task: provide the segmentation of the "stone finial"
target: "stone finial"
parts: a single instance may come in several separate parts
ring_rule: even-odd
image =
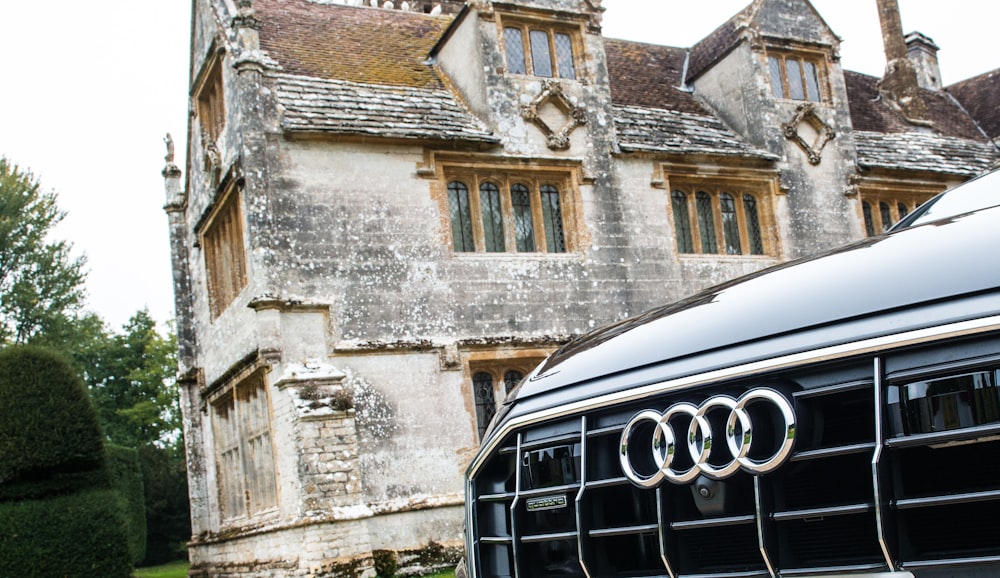
[[[166,146],[165,165],[161,174],[165,178],[179,177],[181,173],[180,169],[175,165],[175,147],[174,142],[170,133],[166,133],[165,137],[163,140]]]

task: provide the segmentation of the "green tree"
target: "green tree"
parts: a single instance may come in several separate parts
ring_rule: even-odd
[[[71,243],[50,240],[50,233],[65,215],[57,206],[55,193],[42,191],[40,183],[30,172],[22,170],[4,157],[0,157],[0,344],[22,344],[32,342],[36,337],[62,327],[77,314],[84,301],[85,259],[70,257]]]

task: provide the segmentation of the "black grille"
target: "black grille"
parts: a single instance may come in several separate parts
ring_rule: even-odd
[[[872,378],[806,388],[788,380],[772,385],[793,403],[798,422],[794,453],[778,470],[756,476],[740,472],[720,481],[700,480],[681,486],[666,481],[646,490],[630,483],[617,460],[624,424],[641,409],[661,411],[682,400],[696,405],[722,393],[734,397],[761,385],[747,384],[645,400],[641,403],[608,408],[512,432],[477,472],[472,485],[472,544],[478,577],[607,576],[735,577],[850,573],[965,566],[976,568],[1000,561],[1000,423],[987,419],[959,420],[931,431],[912,430],[936,419],[930,400],[912,420],[894,405],[893,382],[873,374]],[[946,379],[940,396],[952,415],[983,414],[982,407],[1000,407],[993,368],[977,373],[976,392],[969,394]]]

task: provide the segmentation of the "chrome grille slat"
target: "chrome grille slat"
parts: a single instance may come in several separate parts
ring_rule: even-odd
[[[672,391],[653,401],[604,408],[564,421],[522,429],[497,444],[496,458],[509,460],[512,475],[499,466],[488,483],[471,485],[472,492],[486,490],[472,500],[470,520],[474,526],[499,507],[507,512],[509,535],[503,524],[491,523],[493,530],[472,536],[472,544],[492,549],[488,556],[513,559],[511,578],[539,578],[548,572],[531,560],[551,544],[565,544],[573,551],[572,566],[565,575],[586,578],[615,577],[730,578],[745,576],[798,576],[1000,564],[1000,546],[981,536],[1000,529],[1000,481],[994,481],[1000,466],[956,480],[943,477],[911,483],[928,457],[949,456],[964,463],[974,451],[989,450],[987,463],[1000,463],[1000,423],[904,437],[891,437],[886,394],[893,382],[885,380],[882,358],[870,358],[871,377],[795,392],[796,414],[815,415],[826,428],[807,425],[788,461],[775,472],[753,477],[742,472],[724,482],[734,501],[724,515],[706,515],[695,509],[690,486],[662,483],[654,489],[641,489],[629,482],[613,459],[625,424],[608,424],[647,407],[662,409],[688,396]],[[527,484],[527,452],[542,452],[576,473],[574,481],[534,488]],[[532,520],[539,512],[526,510],[527,500],[564,496],[570,525],[548,532]],[[966,531],[953,531],[964,518],[949,512],[952,538],[937,548],[925,520],[961,505],[977,525]],[[737,540],[731,549],[718,551],[717,541]],[[692,550],[709,550],[712,557],[689,558]],[[939,368],[931,367],[911,376],[939,375]],[[708,388],[694,398],[705,399],[720,393]],[[922,524],[922,534],[911,540],[914,526]],[[628,555],[639,562],[618,567]],[[503,577],[502,571],[479,578]],[[722,394],[733,390],[732,386],[720,386]]]

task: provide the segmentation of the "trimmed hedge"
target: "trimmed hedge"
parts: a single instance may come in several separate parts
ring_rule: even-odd
[[[0,504],[0,576],[31,578],[71,577],[76,578],[128,578],[132,571],[126,533],[125,506],[119,493],[113,490],[92,490],[76,494],[45,499]]]
[[[97,413],[85,385],[66,359],[56,352],[32,347],[11,347],[0,351],[0,483],[52,480],[68,474],[71,479],[76,474],[103,469],[104,464],[103,439]],[[57,483],[53,491],[65,491],[64,484]]]
[[[137,565],[145,559],[146,555],[147,527],[143,478],[139,453],[136,449],[110,444],[107,446],[108,456],[108,467],[112,487],[117,490],[126,501],[126,526],[132,563]]]

